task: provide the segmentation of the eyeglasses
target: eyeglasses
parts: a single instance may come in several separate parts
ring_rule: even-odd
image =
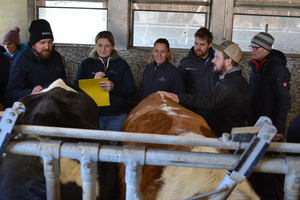
[[[261,48],[263,47],[258,47],[249,45],[249,49],[252,50],[252,48],[255,52],[256,51],[260,48]]]

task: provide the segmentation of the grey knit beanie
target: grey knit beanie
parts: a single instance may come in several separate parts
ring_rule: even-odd
[[[260,46],[269,51],[270,51],[272,46],[274,42],[274,39],[269,33],[261,32],[257,34],[252,38],[251,43],[254,43]]]

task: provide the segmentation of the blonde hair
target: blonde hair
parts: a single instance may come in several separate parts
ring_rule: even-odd
[[[97,52],[97,46],[96,48],[97,41],[101,38],[107,39],[111,44],[113,46],[115,46],[115,40],[113,34],[109,31],[102,31],[98,33],[95,38],[95,46],[91,53],[90,52],[90,57],[96,58],[96,60],[99,56]]]
[[[165,44],[168,50],[168,52],[170,52],[169,56],[168,57],[169,64],[170,63],[172,64],[173,63],[172,58],[172,54],[169,44],[168,40],[164,38],[160,38],[156,40],[154,44],[154,48],[157,43],[164,44]],[[154,57],[152,53],[151,54],[151,55],[148,61],[148,63],[152,63],[154,61]]]

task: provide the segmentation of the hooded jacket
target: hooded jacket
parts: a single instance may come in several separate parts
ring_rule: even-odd
[[[141,89],[139,98],[139,102],[146,98],[153,93],[159,91],[164,91],[171,92],[177,94],[183,94],[185,93],[184,88],[184,82],[179,70],[167,60],[165,62],[158,66],[157,65],[155,61],[149,64],[145,67],[143,78],[141,84]]]
[[[231,133],[231,129],[234,127],[240,127],[244,126],[247,119],[247,111],[249,103],[250,95],[250,88],[248,83],[242,74],[241,70],[238,68],[234,68],[225,74],[224,73],[224,78],[219,81],[213,91],[209,93],[201,94],[187,95],[189,94],[178,95],[179,103],[185,107],[190,108],[195,108],[201,110],[213,110],[213,115],[211,129],[215,132],[218,137],[221,137],[223,132]]]
[[[21,43],[20,45],[21,47],[22,48],[14,53],[12,58],[15,59],[21,52],[25,50],[26,46],[25,44]],[[4,54],[10,57],[11,57],[9,53],[7,52],[4,53]]]
[[[38,55],[34,52],[29,44],[27,44],[23,53],[22,51],[13,62],[10,69],[10,76],[9,81],[6,92],[6,97],[9,103],[19,100],[20,98],[30,94],[35,86],[40,85],[43,87],[50,84],[59,78],[66,79],[66,74],[61,55],[53,48],[50,59],[47,62],[38,57]]]
[[[90,57],[84,60],[80,65],[78,69],[76,77],[74,81],[74,84],[78,85],[78,80],[83,79],[94,79],[95,73],[101,71],[105,73],[109,80],[113,82],[114,86],[113,90],[109,91],[110,97],[110,106],[105,106],[99,107],[100,116],[106,116],[117,115],[125,113],[128,111],[127,104],[127,97],[135,96],[134,95],[136,91],[136,87],[132,73],[130,68],[126,61],[121,58],[118,54],[116,50],[113,50],[111,56],[112,57],[107,58],[107,63],[106,67],[102,61],[102,60]],[[105,67],[108,69],[105,71]]]
[[[250,78],[251,98],[249,107],[249,111],[248,125],[252,126],[256,123],[260,116],[265,116],[269,117],[272,121],[273,125],[277,128],[277,133],[284,133],[287,115],[291,108],[291,98],[289,93],[290,83],[289,85],[290,75],[289,71],[286,66],[286,59],[285,55],[281,52],[273,49],[266,57],[267,61],[259,68],[256,73],[256,69],[258,64],[255,59],[251,59],[248,64],[251,68]]]
[[[200,58],[195,55],[194,47],[192,47],[186,57],[182,58],[179,64],[178,68],[182,75],[185,82],[185,88],[186,94],[203,94],[207,93],[212,92],[215,85],[219,81],[219,76],[213,73],[214,64],[211,62],[214,57],[214,51],[211,46],[209,49],[209,58],[204,63]],[[201,111],[194,108],[191,111],[195,112],[205,118],[206,121],[210,124],[209,122],[212,117],[212,113],[208,111]]]

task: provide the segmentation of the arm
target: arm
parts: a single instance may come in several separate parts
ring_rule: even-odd
[[[13,62],[12,67],[11,65],[10,72],[9,83],[6,90],[6,97],[8,102],[12,104],[13,102],[17,101],[21,98],[30,94],[34,88],[35,87],[29,88],[25,88],[26,86],[26,80],[28,77],[29,72],[28,71],[26,67],[20,62],[16,63],[17,62]]]
[[[203,94],[196,94],[192,95],[188,94],[184,94],[178,95],[179,101],[179,103],[185,107],[192,109],[195,108],[195,109],[204,110],[214,110],[225,106],[231,103],[232,103],[235,98],[235,95],[234,88],[233,84],[228,81],[222,81],[217,85],[214,91],[209,93]]]
[[[289,91],[290,86],[289,82],[290,76],[288,69],[284,68],[283,67],[281,71],[277,70],[275,75],[273,81],[272,85],[273,91],[276,91],[275,98],[276,99],[275,116],[273,123],[277,129],[277,132],[283,134],[285,130],[287,115],[289,112],[291,108],[291,97]]]
[[[84,61],[79,65],[78,70],[76,76],[74,80],[74,83],[72,83],[78,86],[79,86],[78,80],[79,81],[81,79],[85,79],[89,77],[86,77],[87,69],[87,67]]]
[[[177,73],[175,76],[174,80],[173,81],[172,87],[171,88],[171,92],[177,94],[177,95],[182,94],[186,93],[185,92],[185,85],[184,80],[180,73]]]
[[[122,76],[122,82],[120,83],[113,83],[114,85],[113,90],[112,88],[111,93],[119,96],[126,97],[134,96],[134,95],[136,91],[136,87],[133,76],[131,70],[128,65],[127,62],[125,67],[124,65],[124,68]]]

